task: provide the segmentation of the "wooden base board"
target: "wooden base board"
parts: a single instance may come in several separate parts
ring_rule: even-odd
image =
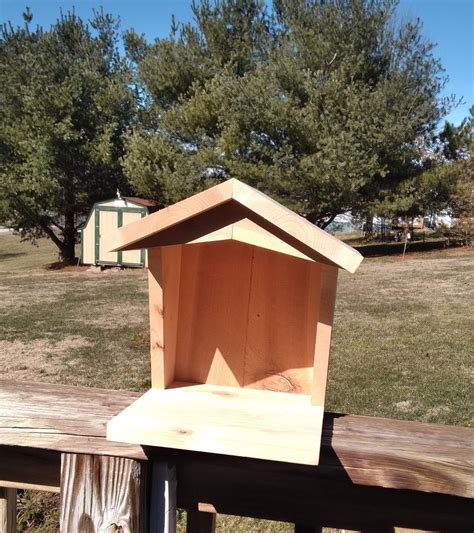
[[[318,465],[324,407],[311,405],[309,395],[302,395],[204,384],[178,387],[163,390],[151,389],[109,422],[107,426],[107,439],[115,441],[244,457],[311,465]]]

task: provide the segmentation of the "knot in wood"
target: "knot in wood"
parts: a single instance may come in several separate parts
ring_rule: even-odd
[[[283,374],[275,374],[265,379],[264,385],[264,389],[276,392],[293,392],[297,389],[290,378]]]
[[[104,533],[123,533],[124,529],[123,526],[119,525],[115,523],[111,523],[105,530]]]

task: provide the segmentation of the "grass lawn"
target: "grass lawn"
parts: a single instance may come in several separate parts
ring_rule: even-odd
[[[460,425],[471,425],[472,347],[474,343],[474,329],[472,323],[474,295],[474,250],[469,248],[408,255],[404,260],[399,257],[365,259],[354,276],[341,271],[338,293],[326,408],[333,411]],[[46,241],[36,248],[10,234],[0,233],[0,375],[8,378],[138,390],[149,387],[148,318],[146,272],[141,270],[89,272],[85,269],[48,270],[44,266],[58,259],[53,245]],[[291,531],[289,526],[220,517],[221,531]]]

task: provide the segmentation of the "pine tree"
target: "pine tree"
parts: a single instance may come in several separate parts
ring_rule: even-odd
[[[38,26],[33,32],[30,28],[32,14],[28,11],[24,13],[25,26],[16,28],[5,24],[0,30],[0,215],[2,222],[18,231],[24,238],[35,239],[47,235],[58,247],[62,261],[72,261],[78,226],[94,201],[115,194],[116,186],[127,187],[119,161],[123,153],[122,135],[135,113],[135,96],[129,85],[130,80],[127,66],[116,50],[117,22],[108,14],[98,11],[90,25],[86,24],[73,12],[65,14],[47,31]]]
[[[402,185],[418,174],[419,138],[430,136],[449,102],[439,98],[444,81],[441,65],[432,54],[433,46],[422,38],[420,22],[407,22],[397,28],[394,21],[396,0],[275,0],[271,10],[259,0],[207,0],[193,5],[194,24],[174,25],[170,37],[149,44],[131,32],[127,38],[129,57],[136,62],[137,77],[143,99],[139,125],[128,135],[124,169],[137,191],[155,198],[165,205],[221,179],[237,177],[273,196],[323,228],[338,214],[347,210],[369,214],[386,196],[398,194]]]
[[[469,109],[470,114],[458,126],[446,121],[443,128],[435,138],[436,150],[431,158],[427,158],[422,172],[412,180],[413,194],[405,200],[408,204],[408,210],[414,215],[431,215],[447,210],[455,219],[464,219],[463,225],[472,231],[474,188],[474,167],[473,163],[474,151],[474,106]]]

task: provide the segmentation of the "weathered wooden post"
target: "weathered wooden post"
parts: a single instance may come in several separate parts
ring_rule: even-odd
[[[62,454],[61,469],[61,507],[60,520],[61,532],[66,533],[78,532],[85,533],[148,533],[149,463],[126,458],[78,454]]]
[[[17,493],[16,489],[0,487],[0,533],[16,533],[16,501]]]
[[[215,529],[216,521],[216,514],[209,512],[202,512],[197,509],[187,509],[187,516],[186,533],[214,533]]]

